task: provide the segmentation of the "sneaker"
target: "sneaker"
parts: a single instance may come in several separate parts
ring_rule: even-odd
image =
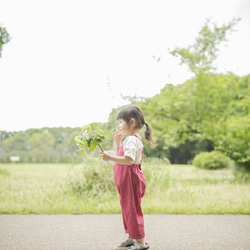
[[[133,243],[135,244],[128,248],[130,250],[142,250],[149,249],[150,248],[148,244],[146,242],[145,245],[143,245],[138,242],[135,242],[137,243]]]
[[[127,250],[128,248],[136,243],[136,240],[132,239],[128,236],[128,239],[123,242],[115,247],[116,250]]]

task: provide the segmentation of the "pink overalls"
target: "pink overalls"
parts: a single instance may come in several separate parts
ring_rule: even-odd
[[[114,177],[115,181],[120,197],[120,201],[123,219],[124,229],[125,227],[125,232],[129,234],[132,239],[140,239],[145,237],[144,228],[144,220],[142,211],[141,206],[141,198],[144,196],[146,188],[146,180],[144,175],[141,171],[140,165],[132,165],[128,166],[115,163],[114,168]],[[118,156],[124,156],[123,144],[119,147]],[[137,136],[140,140],[142,139]]]

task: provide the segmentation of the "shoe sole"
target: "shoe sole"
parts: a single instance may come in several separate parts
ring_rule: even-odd
[[[115,250],[126,250],[130,247],[134,245],[135,244],[129,244],[131,245],[127,245],[126,247],[115,247]]]

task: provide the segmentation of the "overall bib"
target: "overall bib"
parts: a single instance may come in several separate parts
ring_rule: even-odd
[[[141,206],[141,200],[145,194],[146,186],[146,180],[144,175],[141,170],[140,165],[135,164],[128,166],[115,163],[114,168],[114,177],[117,189],[119,193],[120,197],[120,201],[123,220],[124,228],[125,228],[125,232],[129,234],[132,239],[140,239],[145,237],[144,226],[144,220],[142,211]],[[118,156],[124,156],[123,144],[119,147]]]

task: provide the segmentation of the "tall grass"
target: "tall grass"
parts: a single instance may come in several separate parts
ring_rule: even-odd
[[[68,175],[68,184],[72,189],[72,193],[80,197],[93,197],[100,198],[106,195],[112,195],[117,190],[114,183],[113,170],[113,165],[107,163],[103,161],[98,160],[94,158],[92,159],[90,158],[81,165],[74,165],[70,167]]]
[[[119,197],[116,190],[113,175],[113,165],[94,159],[79,165],[51,164],[0,164],[0,213],[71,213],[75,214],[82,213],[120,213]],[[152,160],[148,159],[143,163],[142,168],[147,180],[147,188],[145,196],[142,201],[144,213],[192,214],[250,214],[250,187],[249,178],[240,176],[235,176],[231,170],[215,171],[201,171],[192,166],[183,165],[168,165],[167,161]]]

